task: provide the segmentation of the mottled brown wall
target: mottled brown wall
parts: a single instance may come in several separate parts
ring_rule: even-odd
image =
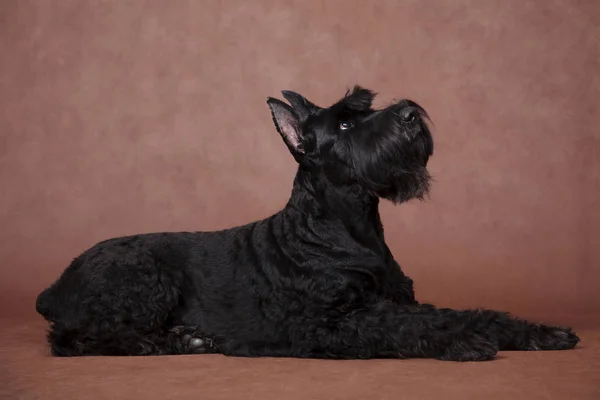
[[[600,142],[598,127],[600,7],[596,1],[395,1],[93,1],[89,0],[15,1],[0,2],[0,298],[4,311],[33,310],[33,297],[61,273],[71,258],[92,244],[107,237],[148,231],[217,229],[244,223],[276,212],[287,200],[296,166],[272,126],[265,99],[284,89],[298,90],[322,106],[334,101],[356,82],[380,92],[379,105],[396,97],[410,97],[426,106],[434,121],[437,146],[430,168],[436,179],[430,202],[382,208],[389,244],[406,271],[416,280],[420,299],[456,307],[481,306],[500,308],[527,316],[585,324],[600,320]],[[19,305],[14,297],[28,299]]]

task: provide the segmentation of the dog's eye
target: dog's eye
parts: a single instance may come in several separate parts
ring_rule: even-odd
[[[345,130],[349,129],[353,127],[353,123],[351,121],[345,120],[341,120],[339,124],[339,129],[341,130]]]

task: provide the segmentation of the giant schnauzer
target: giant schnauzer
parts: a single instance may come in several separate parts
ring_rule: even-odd
[[[268,218],[239,227],[212,232],[149,233],[110,239],[99,243],[75,258],[57,281],[37,297],[37,311],[50,322],[48,341],[55,356],[196,354],[207,353],[252,357],[266,356],[340,359],[407,358],[417,357],[459,361],[493,360],[498,350],[545,350],[572,349],[580,340],[570,329],[531,323],[500,312],[479,309],[455,310],[416,302],[411,279],[403,273],[386,244],[378,207],[380,198],[399,203],[426,197],[431,180],[426,165],[434,147],[425,110],[413,101],[403,100],[375,110],[372,105],[375,92],[356,86],[332,106],[323,109],[292,90],[281,92],[289,104],[273,98],[267,100],[275,126],[298,165],[290,200],[282,210]]]

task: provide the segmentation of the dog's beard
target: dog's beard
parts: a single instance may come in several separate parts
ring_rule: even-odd
[[[426,167],[431,151],[432,145],[428,136],[409,142],[402,139],[401,141],[397,135],[383,138],[367,147],[362,146],[355,152],[353,169],[360,184],[376,196],[389,200],[397,204],[413,199],[425,200],[430,190],[431,177]]]
[[[401,171],[393,174],[386,186],[376,191],[377,196],[391,201],[397,204],[414,199],[424,200],[429,193],[431,177],[429,173],[425,167],[420,167],[411,171]]]

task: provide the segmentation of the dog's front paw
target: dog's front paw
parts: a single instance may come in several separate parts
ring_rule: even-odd
[[[466,333],[459,336],[448,345],[437,358],[446,361],[458,361],[462,362],[467,361],[486,361],[494,359],[498,351],[498,342],[478,334],[472,333]]]
[[[542,325],[536,325],[534,329],[531,332],[524,346],[523,350],[564,350],[574,348],[580,340],[578,336],[569,328],[554,327]]]

